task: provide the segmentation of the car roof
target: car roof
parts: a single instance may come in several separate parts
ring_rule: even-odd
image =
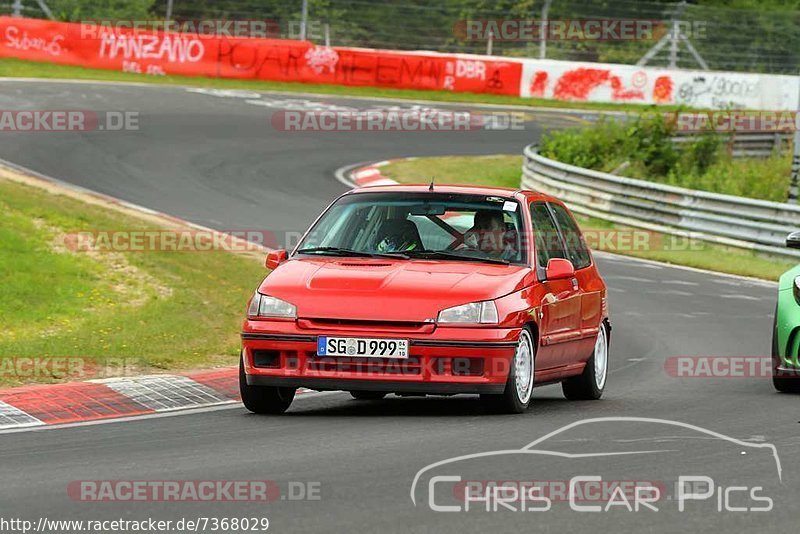
[[[555,198],[540,192],[512,188],[498,187],[491,187],[475,185],[443,185],[435,184],[432,193],[470,194],[505,197],[513,197],[518,198],[521,196],[531,201],[545,201],[560,202]],[[425,193],[430,192],[430,184],[400,184],[396,185],[384,185],[368,186],[355,189],[346,194],[373,193],[395,193],[399,192],[414,193]]]

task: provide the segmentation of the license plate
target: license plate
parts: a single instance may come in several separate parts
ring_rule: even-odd
[[[342,356],[351,357],[367,357],[404,359],[409,357],[408,340],[394,339],[358,338],[324,337],[320,336],[318,340],[317,356],[330,357]]]

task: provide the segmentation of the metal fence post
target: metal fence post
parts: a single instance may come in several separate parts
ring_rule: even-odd
[[[487,56],[491,56],[493,51],[493,40],[494,36],[492,31],[490,31],[488,35],[486,53]]]
[[[49,7],[45,1],[46,0],[37,0],[37,3],[42,11],[48,19],[55,20],[55,18],[52,12]]]
[[[13,9],[12,16],[15,17],[21,17],[22,15],[22,10],[23,6],[22,4],[22,0],[15,0],[13,4]]]
[[[302,3],[301,21],[300,32],[300,40],[306,40],[307,30],[308,8],[308,0],[303,0]]]
[[[546,47],[548,27],[548,15],[552,0],[546,0],[542,9],[540,25],[539,48],[539,59],[546,59]]]
[[[669,64],[669,68],[673,69],[677,69],[678,59],[679,26],[678,28],[679,21],[677,19],[673,19],[672,23],[672,27],[670,31],[670,45]]]
[[[172,18],[173,10],[173,6],[174,0],[167,0],[166,12],[165,17],[165,21],[170,21]]]

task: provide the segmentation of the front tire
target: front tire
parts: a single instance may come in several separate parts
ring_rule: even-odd
[[[587,362],[582,374],[562,382],[562,391],[565,397],[570,400],[597,400],[602,397],[607,380],[609,355],[608,326],[602,321],[598,334],[593,355]]]
[[[508,378],[504,392],[498,395],[482,395],[481,400],[488,406],[490,410],[497,413],[518,414],[525,412],[530,404],[534,384],[535,370],[535,347],[530,330],[526,326],[521,332],[514,358],[511,362]]]
[[[289,408],[295,396],[296,388],[291,388],[268,386],[252,386],[247,384],[242,354],[240,358],[239,375],[239,380],[240,392],[244,406],[250,411],[257,414],[282,414]]]

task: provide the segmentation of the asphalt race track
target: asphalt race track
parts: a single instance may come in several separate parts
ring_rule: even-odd
[[[473,397],[389,399],[371,402],[354,402],[346,392],[300,396],[285,417],[258,417],[236,407],[140,420],[13,433],[0,435],[0,508],[3,516],[58,519],[163,519],[267,516],[275,532],[495,532],[526,531],[785,532],[797,529],[800,482],[799,397],[775,393],[769,379],[677,379],[664,370],[665,359],[674,356],[768,356],[776,286],[604,255],[597,260],[609,286],[613,332],[609,386],[602,402],[567,402],[556,385],[535,390],[532,410],[521,416],[487,415]],[[361,108],[386,107],[391,103],[339,98],[260,95],[269,105],[247,103],[247,99],[194,93],[181,88],[0,81],[0,109],[79,109],[139,111],[139,131],[0,135],[0,158],[62,180],[220,229],[268,229],[277,232],[302,230],[345,186],[334,179],[334,170],[347,164],[416,155],[518,153],[545,130],[578,124],[574,116],[530,111],[524,131],[477,131],[466,133],[287,133],[270,127],[270,114],[293,104],[276,100],[305,100]],[[629,480],[670,480],[679,475],[721,474],[730,478],[729,485],[767,487],[775,505],[771,513],[718,511],[715,498],[681,513],[666,500],[661,511],[579,513],[562,503],[545,512],[432,512],[425,498],[414,504],[409,496],[415,475],[429,464],[457,456],[495,450],[515,450],[571,422],[600,417],[658,418],[691,424],[749,443],[770,443],[778,447],[783,479],[777,482],[775,465],[747,448],[674,426],[666,434],[633,422],[596,422],[572,436],[554,437],[549,446],[591,453],[611,452],[635,443],[660,453],[636,456],[608,456],[566,466],[548,458],[534,460],[533,471],[508,473],[508,465],[489,460],[469,472],[486,479],[512,476],[561,481],[577,473]],[[319,483],[319,500],[278,499],[268,505],[251,503],[78,502],[67,495],[68,484],[76,480],[276,480],[282,488],[292,481]]]

